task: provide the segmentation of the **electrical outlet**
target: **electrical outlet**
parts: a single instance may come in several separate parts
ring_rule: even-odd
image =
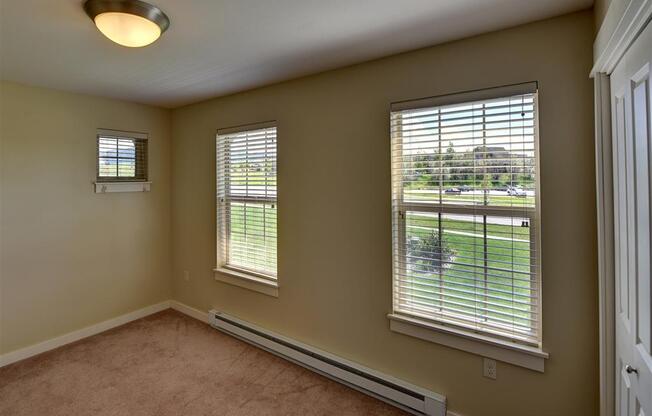
[[[190,281],[190,272],[186,270],[184,270],[183,273],[183,277],[185,281]]]
[[[494,380],[497,378],[497,364],[495,360],[486,358],[483,358],[483,376]]]

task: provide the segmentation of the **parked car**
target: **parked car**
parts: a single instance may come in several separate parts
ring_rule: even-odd
[[[472,190],[470,186],[466,185],[462,185],[457,188],[462,192],[468,192]]]
[[[524,197],[526,197],[527,194],[526,193],[522,188],[513,187],[509,187],[507,191],[507,194],[511,196]]]
[[[445,190],[445,194],[457,194],[457,195],[461,194],[461,190],[458,188],[449,188]]]

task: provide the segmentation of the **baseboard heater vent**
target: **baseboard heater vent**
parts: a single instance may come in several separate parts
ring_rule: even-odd
[[[209,324],[219,330],[325,376],[416,415],[441,416],[446,416],[446,400],[444,396],[418,387],[336,356],[266,330],[229,315],[211,309],[209,313]]]

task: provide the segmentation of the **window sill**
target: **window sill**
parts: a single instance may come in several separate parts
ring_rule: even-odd
[[[95,189],[95,193],[104,193],[127,192],[149,192],[151,187],[151,182],[95,182],[94,185]]]
[[[278,283],[246,273],[222,267],[217,267],[214,271],[215,280],[257,292],[274,297],[278,297],[278,292],[279,288]]]
[[[550,356],[539,348],[499,340],[489,337],[449,327],[428,322],[413,318],[395,314],[389,314],[390,328],[393,331],[475,354],[544,373],[544,362]]]

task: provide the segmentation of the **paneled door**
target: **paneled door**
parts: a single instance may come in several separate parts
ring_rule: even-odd
[[[628,50],[611,75],[611,97],[613,138],[614,186],[615,286],[616,290],[615,307],[616,350],[615,364],[616,388],[616,416],[652,416],[652,339],[651,286],[652,220],[651,216],[652,120],[652,87],[650,76],[652,61],[652,24],[648,23],[646,28]]]

